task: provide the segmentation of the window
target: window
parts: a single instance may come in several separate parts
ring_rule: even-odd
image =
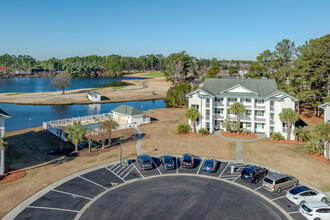
[[[259,128],[264,129],[264,123],[255,123],[255,127],[256,129],[258,128],[261,129]]]
[[[223,102],[223,98],[215,97],[215,102]]]
[[[252,111],[250,110],[246,110],[246,114],[247,116],[251,116],[252,115]]]
[[[251,128],[251,122],[246,122],[246,128]]]
[[[261,123],[262,127],[263,130],[264,128],[264,123]]]
[[[264,111],[259,110],[255,110],[255,116],[264,116]]]
[[[255,99],[255,103],[258,104],[264,104],[264,100],[262,99]]]
[[[223,114],[223,109],[217,108],[216,107],[214,112],[218,114]]]
[[[237,100],[237,98],[228,98],[228,102],[236,102]]]
[[[245,99],[246,104],[247,103],[251,103],[251,99]]]
[[[210,99],[208,97],[206,100],[207,105],[208,104],[210,103]]]
[[[199,105],[191,105],[191,107],[193,107],[197,109],[199,109]]]

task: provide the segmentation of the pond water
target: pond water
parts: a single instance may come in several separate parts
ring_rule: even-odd
[[[0,103],[0,108],[9,114],[11,118],[6,120],[6,131],[10,131],[22,129],[31,127],[42,126],[42,123],[46,121],[62,119],[96,114],[109,113],[113,109],[121,105],[122,104],[126,104],[137,108],[137,109],[145,111],[151,109],[166,108],[165,100],[154,100],[152,101],[135,101],[119,103],[96,104],[86,105],[74,105],[52,106],[40,106],[26,105],[6,104]]]
[[[53,88],[51,85],[51,80],[54,78],[31,78],[26,77],[22,78],[18,78],[0,79],[0,93],[32,93],[43,92],[56,91],[60,91],[60,89]],[[125,80],[141,79],[143,78],[131,77],[120,77],[116,78],[104,77],[95,77],[93,78],[89,77],[84,78],[73,78],[71,86],[65,90],[70,90],[88,88],[96,88],[103,87],[107,84],[118,81]]]

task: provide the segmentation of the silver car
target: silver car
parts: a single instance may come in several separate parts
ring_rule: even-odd
[[[315,190],[311,190],[310,188],[303,186],[298,186],[289,190],[286,194],[286,198],[293,203],[297,205],[301,205],[306,202],[319,201],[321,201],[325,203],[327,202],[327,196],[323,193],[319,192]]]
[[[299,179],[298,181],[295,177],[283,174],[275,173],[270,173],[272,174],[268,174],[264,179],[262,184],[263,188],[264,188],[269,191],[274,192],[280,193],[283,189],[285,189],[297,186],[299,183]]]

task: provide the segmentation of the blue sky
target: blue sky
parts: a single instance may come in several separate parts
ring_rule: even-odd
[[[28,54],[40,60],[47,59],[52,57],[63,58],[71,56],[102,55],[117,54],[125,56],[137,56],[152,53],[161,53],[166,56],[171,53],[185,50],[189,54],[198,58],[239,59],[249,59],[254,60],[258,54],[267,49],[274,50],[275,44],[283,39],[289,39],[300,45],[310,39],[320,37],[330,33],[330,0],[278,0],[274,1],[262,0],[205,0],[116,0],[111,1],[99,0],[95,1],[87,0],[1,0],[0,37],[0,54],[8,53],[13,54]]]

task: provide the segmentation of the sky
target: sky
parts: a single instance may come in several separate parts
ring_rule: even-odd
[[[267,49],[273,51],[276,44],[283,39],[294,41],[296,45],[301,45],[312,38],[318,38],[330,33],[330,0],[324,0],[208,0],[89,0],[0,0],[0,55],[7,53],[16,55],[23,54],[30,55],[39,60],[48,59],[52,57],[63,58],[74,56],[102,55],[118,54],[124,56],[136,56],[161,53],[166,56],[172,53],[186,51],[189,55],[199,58],[254,60],[263,51]]]

